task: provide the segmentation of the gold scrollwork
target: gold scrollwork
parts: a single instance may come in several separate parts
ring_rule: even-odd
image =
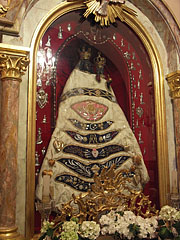
[[[136,12],[125,5],[125,0],[104,0],[100,2],[101,1],[95,0],[88,0],[84,2],[87,8],[84,14],[84,17],[87,18],[90,14],[94,14],[95,16],[95,21],[100,23],[101,26],[107,26],[116,21],[116,18],[118,18],[122,21],[125,21],[126,16],[125,13],[127,13],[133,16],[136,16]]]
[[[11,1],[12,0],[7,0],[6,3],[7,4],[1,4],[0,2],[0,17],[6,17],[7,12],[8,12]]]
[[[21,76],[24,75],[27,69],[27,67],[29,64],[29,60],[27,57],[11,56],[4,54],[0,54],[0,66],[1,76],[1,80],[10,79],[21,81]]]
[[[9,8],[8,7],[4,7],[1,3],[0,5],[0,17],[5,17],[7,13]]]
[[[135,191],[130,188],[128,184],[134,179],[128,177],[124,177],[136,169],[136,166],[132,166],[129,170],[123,169],[119,171],[115,171],[115,165],[112,165],[110,169],[104,168],[100,175],[95,173],[94,178],[94,183],[91,190],[86,193],[75,196],[73,193],[72,198],[68,203],[62,204],[61,214],[56,220],[57,222],[66,220],[67,216],[72,217],[78,217],[81,223],[85,220],[91,220],[98,221],[100,215],[108,211],[117,209],[118,206],[123,206],[127,210],[133,211],[135,214],[140,215],[146,217],[150,217],[158,214],[158,211],[149,199],[149,197],[144,195],[141,191]],[[137,156],[136,162],[141,159]],[[78,205],[75,209],[73,204]]]

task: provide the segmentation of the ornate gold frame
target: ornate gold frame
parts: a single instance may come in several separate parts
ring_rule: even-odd
[[[30,240],[33,236],[34,230],[34,206],[35,184],[35,133],[36,121],[35,123],[36,115],[36,57],[39,44],[42,37],[47,28],[59,17],[66,13],[80,9],[85,8],[84,2],[80,1],[73,2],[64,2],[60,4],[49,12],[47,16],[44,17],[38,26],[34,34],[31,45],[30,59],[29,84],[28,111],[28,126],[27,149],[27,185],[26,208],[26,238]],[[143,26],[139,22],[136,18],[126,14],[125,22],[134,30],[139,37],[143,43],[149,55],[153,69],[154,81],[155,112],[156,123],[157,143],[157,150],[158,160],[159,174],[160,204],[161,206],[167,204],[167,195],[169,192],[169,175],[168,152],[167,140],[166,125],[165,103],[164,94],[164,75],[162,71],[162,66],[158,52],[150,36]]]

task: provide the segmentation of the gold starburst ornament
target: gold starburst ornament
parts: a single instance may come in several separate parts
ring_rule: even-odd
[[[127,13],[131,15],[136,16],[137,15],[135,11],[125,5],[125,0],[87,0],[84,2],[87,7],[86,12],[85,10],[84,17],[87,18],[90,14],[94,14],[95,16],[95,21],[100,23],[101,26],[107,26],[116,21],[116,18],[118,18],[122,21],[124,21],[126,16],[125,14]]]

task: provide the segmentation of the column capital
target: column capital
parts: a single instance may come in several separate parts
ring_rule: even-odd
[[[176,98],[180,98],[180,70],[178,70],[176,71],[171,73],[166,76],[166,79],[170,88],[170,95],[172,99]]]
[[[22,81],[22,75],[24,75],[30,62],[28,57],[29,53],[29,49],[27,48],[20,47],[16,46],[12,46],[5,44],[0,44],[0,64],[1,80],[9,80]]]

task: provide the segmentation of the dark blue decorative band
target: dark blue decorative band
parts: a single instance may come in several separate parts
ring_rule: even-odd
[[[60,174],[62,175],[58,175],[55,179],[56,182],[62,183],[67,185],[71,187],[76,190],[80,191],[81,192],[87,192],[90,188],[91,190],[91,186],[95,183],[93,182],[91,182],[85,181],[78,177],[68,174]],[[131,178],[135,175],[135,171],[134,173],[133,171],[128,174],[126,173],[122,173],[122,175],[126,178]]]
[[[61,96],[61,101],[63,101],[71,97],[76,96],[86,95],[89,96],[102,97],[107,99],[112,102],[117,102],[115,96],[113,96],[110,92],[100,89],[84,88],[74,88],[70,90],[65,93]]]
[[[114,145],[104,146],[106,147],[96,149],[96,148],[91,149],[73,145],[69,145],[65,147],[64,146],[63,152],[67,153],[83,158],[83,159],[96,160],[102,159],[108,157],[113,154],[124,151],[124,147],[118,145]]]
[[[98,134],[94,134],[82,135],[73,131],[64,131],[70,136],[72,136],[70,137],[74,139],[74,140],[83,144],[100,144],[108,142],[112,140],[119,132],[120,131],[114,131],[103,134],[102,135]]]
[[[88,182],[84,181],[81,179],[77,177],[71,175],[65,174],[61,175],[60,175],[55,178],[55,182],[56,180],[57,182],[66,184],[74,189],[82,192],[87,192],[90,188],[91,190],[91,186],[93,183]]]
[[[84,130],[91,131],[95,131],[104,130],[108,128],[112,125],[113,121],[105,121],[101,123],[83,123],[75,119],[69,119],[69,122],[70,120],[72,124],[79,129]]]
[[[93,178],[95,172],[96,173],[100,174],[100,173],[104,167],[110,168],[113,164],[115,164],[117,168],[123,164],[126,160],[130,158],[130,156],[120,156],[118,157],[113,158],[105,163],[102,164],[98,163],[94,163],[87,165],[77,160],[69,158],[62,158],[58,160],[57,161],[76,173],[84,177],[89,178]]]

